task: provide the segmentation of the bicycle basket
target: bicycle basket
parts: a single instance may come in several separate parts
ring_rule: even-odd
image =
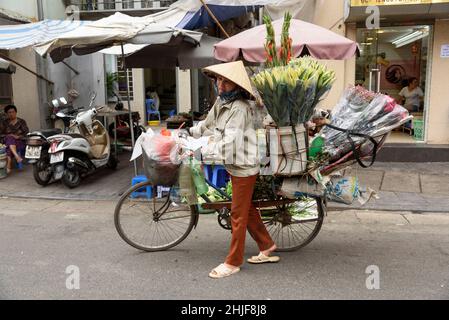
[[[149,158],[145,151],[142,153],[143,157],[144,174],[153,186],[163,186],[170,187],[174,185],[178,182],[179,174],[180,164],[175,164],[170,161],[165,161],[163,162],[154,160]]]

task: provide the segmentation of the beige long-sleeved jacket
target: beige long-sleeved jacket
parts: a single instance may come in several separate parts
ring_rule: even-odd
[[[206,163],[224,164],[227,171],[232,175],[238,177],[246,177],[256,175],[260,172],[256,132],[254,126],[254,108],[250,101],[246,100],[239,100],[229,103],[223,103],[219,97],[206,118],[206,119],[190,130],[193,137],[198,138],[202,136],[211,136],[210,144],[202,150],[203,158]]]

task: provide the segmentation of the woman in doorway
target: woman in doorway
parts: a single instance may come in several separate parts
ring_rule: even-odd
[[[23,161],[19,153],[19,151],[24,149],[25,145],[23,141],[29,132],[29,130],[25,120],[17,117],[17,110],[16,106],[12,105],[7,105],[4,110],[7,117],[4,125],[5,135],[5,144],[7,148],[7,173],[10,173],[12,168],[12,157],[14,157],[17,163],[21,165]]]
[[[257,149],[257,145],[252,108],[249,99],[254,99],[250,80],[241,61],[217,65],[203,69],[204,73],[215,80],[219,95],[215,104],[208,114],[207,118],[196,126],[189,129],[190,134],[195,137],[210,136],[209,144],[202,152],[205,159],[224,163],[226,169],[231,176],[233,195],[231,213],[232,235],[230,250],[225,262],[221,264],[210,272],[209,277],[214,278],[223,278],[239,272],[244,259],[245,239],[247,229],[251,236],[257,243],[260,251],[259,255],[247,260],[252,263],[278,262],[280,258],[271,255],[277,248],[269,234],[257,210],[252,204],[252,198],[256,181],[260,168],[257,152],[251,152]]]
[[[417,77],[413,77],[408,80],[408,85],[401,90],[399,94],[401,98],[403,106],[410,112],[419,112],[421,103],[423,99],[424,95],[423,90],[419,87],[419,83]]]

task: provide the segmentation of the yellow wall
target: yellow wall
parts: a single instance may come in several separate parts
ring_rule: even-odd
[[[345,25],[343,21],[344,13],[344,0],[316,0],[315,12],[313,19],[313,23],[330,30],[340,35],[356,40],[356,32],[355,25]],[[337,78],[327,98],[322,101],[319,106],[320,108],[331,109],[336,105],[344,89],[349,85],[354,84],[355,78],[355,57],[345,61],[321,61],[336,72]]]
[[[146,111],[145,102],[145,80],[144,69],[132,69],[133,79],[133,99],[131,102],[131,110],[140,113],[141,119],[141,123],[145,122]]]
[[[449,66],[449,58],[441,58],[441,46],[444,44],[449,44],[449,21],[437,20],[435,24],[434,33],[434,40],[431,73],[430,99],[427,126],[427,142],[433,144],[449,144],[449,86],[448,82]]]
[[[190,70],[182,70],[178,69],[177,72],[178,77],[177,94],[178,109],[178,113],[188,113],[191,109],[191,84],[190,80],[191,78],[190,74]]]
[[[426,123],[427,137],[427,143],[432,144],[449,144],[449,87],[447,79],[449,72],[449,58],[440,58],[442,44],[449,44],[449,20],[436,20],[434,30],[434,40],[432,61],[430,79],[430,85],[428,111]],[[313,19],[313,23],[326,28],[332,27],[331,30],[353,40],[356,40],[356,28],[355,24],[345,24],[336,22],[344,16],[344,0],[316,0],[316,5]],[[323,61],[337,73],[337,79],[329,95],[320,105],[320,107],[331,109],[338,101],[340,95],[347,86],[355,83],[355,57],[345,61]],[[341,28],[338,27],[342,24]]]

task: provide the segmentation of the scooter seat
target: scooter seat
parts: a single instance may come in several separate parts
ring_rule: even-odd
[[[46,138],[48,138],[52,136],[57,135],[62,133],[62,130],[60,129],[47,129],[43,130],[40,130],[40,133]]]
[[[66,134],[66,135],[71,137],[73,139],[84,139],[86,138],[82,135],[77,133],[68,133],[70,134]]]
[[[108,134],[102,125],[96,120],[93,124],[93,134],[86,134],[86,138],[89,142],[91,146],[91,155],[96,159],[101,159],[105,158],[108,154],[109,150],[108,149],[109,143]]]

